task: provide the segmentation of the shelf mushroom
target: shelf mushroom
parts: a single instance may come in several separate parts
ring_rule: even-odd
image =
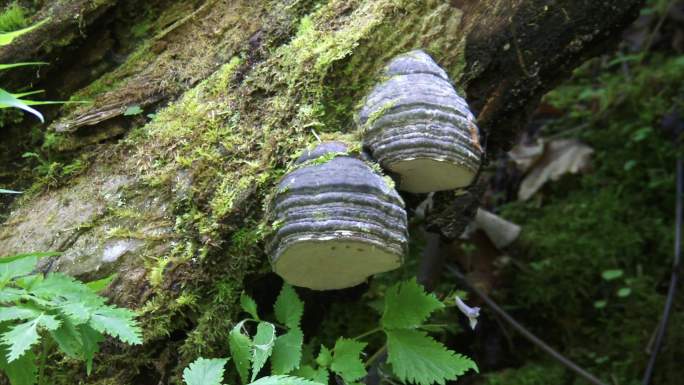
[[[419,193],[456,189],[468,186],[473,180],[481,163],[482,149],[479,143],[479,136],[474,117],[464,99],[457,94],[445,71],[438,66],[429,55],[422,51],[417,50],[395,57],[384,70],[387,80],[375,87],[366,100],[359,114],[359,122],[364,131],[364,145],[383,168],[397,175],[400,179],[398,188],[404,191]]]
[[[391,270],[400,266],[407,248],[407,220],[403,200],[394,189],[391,182],[375,171],[364,161],[348,153],[348,147],[342,142],[327,142],[304,154],[298,159],[294,170],[283,177],[276,189],[270,209],[274,233],[266,246],[275,272],[290,284],[318,290],[340,289],[357,285],[373,274]]]

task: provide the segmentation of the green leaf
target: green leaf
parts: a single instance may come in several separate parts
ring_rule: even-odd
[[[104,339],[103,335],[86,324],[76,326],[81,336],[83,345],[83,358],[86,362],[86,367],[88,376],[91,373],[92,369],[94,354],[99,351],[99,345]]]
[[[260,322],[257,326],[257,331],[253,340],[252,359],[253,365],[252,370],[251,381],[254,381],[258,373],[262,369],[272,352],[275,341],[275,328],[273,324],[266,322]]]
[[[103,290],[117,277],[117,273],[114,273],[102,279],[93,281],[86,283],[86,286],[91,290],[96,293],[97,293]]]
[[[426,293],[422,286],[420,286],[414,279],[394,285],[386,291],[385,298],[385,308],[381,320],[381,324],[385,329],[404,328],[410,328],[417,327],[426,320],[433,311],[443,308],[444,304],[440,301],[432,294]]]
[[[71,322],[77,325],[83,324],[88,322],[95,309],[87,306],[81,302],[69,302],[59,307],[63,314],[67,316]]]
[[[330,367],[332,371],[338,374],[347,383],[351,383],[364,377],[367,373],[363,362],[361,359],[361,355],[367,344],[366,343],[350,339],[340,338],[336,341],[332,362]]]
[[[240,298],[240,304],[243,310],[252,316],[256,321],[260,320],[257,310],[257,304],[250,296],[243,292]]]
[[[13,68],[27,66],[33,66],[44,65],[49,64],[46,62],[22,62],[22,63],[2,64],[0,64],[0,71]]]
[[[38,262],[38,258],[34,256],[29,256],[6,262],[0,263],[0,284],[4,284],[15,278],[25,275],[30,274],[35,268]]]
[[[91,317],[89,324],[93,329],[119,339],[124,342],[135,345],[142,344],[141,334],[141,330],[134,319],[135,313],[127,309],[108,307],[103,307],[95,312]]]
[[[32,26],[11,32],[4,33],[0,33],[0,46],[8,45],[16,38],[33,30],[37,28],[48,21],[50,19],[45,19],[36,24]]]
[[[275,316],[278,321],[291,329],[298,328],[301,320],[304,308],[304,305],[293,288],[293,287],[287,284],[284,284],[279,295],[276,300],[274,307]]]
[[[188,385],[220,385],[223,379],[224,367],[228,360],[229,359],[213,359],[199,358],[183,370],[183,380]]]
[[[605,300],[599,300],[594,302],[594,307],[597,309],[602,309],[606,307],[607,305],[607,301]]]
[[[0,370],[5,373],[10,382],[11,385],[33,385],[37,383],[37,367],[35,363],[36,357],[30,350],[19,358],[10,363],[6,362],[5,352],[0,351]]]
[[[32,308],[28,308],[23,306],[13,306],[9,307],[3,307],[0,313],[0,322],[12,320],[23,320],[34,319],[41,315],[40,311]]]
[[[623,276],[623,270],[619,269],[615,269],[611,270],[607,270],[603,271],[601,275],[604,280],[609,281],[619,278]]]
[[[332,362],[332,353],[328,348],[323,345],[322,344],[318,355],[315,361],[319,366],[328,368]]]
[[[59,325],[59,321],[53,316],[47,315],[43,313],[34,319],[11,327],[10,330],[2,334],[2,342],[10,347],[7,356],[7,362],[10,363],[22,356],[31,346],[38,342],[39,338],[38,329],[38,325],[50,330],[55,330]]]
[[[250,385],[323,385],[303,378],[291,376],[276,375],[272,376],[263,377],[258,380],[251,383]]]
[[[296,369],[300,366],[302,354],[303,334],[299,328],[293,328],[285,334],[277,337],[274,346],[271,361],[271,365],[272,373],[278,375],[283,374],[287,374]]]
[[[81,334],[74,323],[73,323],[67,319],[63,319],[60,327],[49,332],[54,341],[56,341],[61,351],[71,358],[78,359],[83,359],[83,340],[82,342]]]
[[[28,106],[28,104],[24,101],[15,97],[15,96],[4,90],[0,88],[0,108],[7,108],[12,107],[20,109],[30,113],[37,117],[44,124],[44,118],[40,112]]]
[[[62,254],[61,252],[34,252],[32,253],[28,253],[9,256],[0,257],[0,264],[12,262],[21,259],[30,257],[34,257],[39,259],[41,258],[54,256],[58,256]]]
[[[0,289],[0,303],[15,303],[19,301],[25,294],[26,296],[26,291],[22,289],[11,288],[9,287],[5,287]]]
[[[476,364],[468,358],[448,350],[440,343],[434,340],[421,331],[413,330],[398,329],[386,331],[388,339],[388,361],[392,366],[394,374],[403,382],[411,382],[421,385],[429,385],[435,383],[444,384],[446,380],[454,380],[459,376],[471,369],[478,371]]]
[[[627,287],[621,287],[617,292],[617,296],[621,298],[624,298],[630,295],[631,293],[631,288]]]
[[[310,365],[301,365],[299,369],[293,372],[293,375],[306,378],[319,383],[328,385],[329,380],[329,373],[327,369],[322,367],[315,369]]]
[[[0,188],[0,194],[22,194],[22,192],[11,190],[4,189]]]
[[[131,116],[140,114],[144,111],[143,110],[139,105],[134,105],[129,107],[128,107],[123,114],[125,116]]]
[[[237,371],[243,384],[247,384],[249,381],[249,370],[251,362],[251,357],[253,345],[251,339],[246,335],[242,333],[242,327],[245,321],[242,321],[233,328],[229,334],[229,345],[231,356]]]

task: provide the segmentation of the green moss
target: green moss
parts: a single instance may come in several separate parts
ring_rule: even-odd
[[[24,9],[19,5],[14,3],[4,10],[0,15],[0,32],[9,32],[24,28],[29,25],[28,19],[26,17]]]

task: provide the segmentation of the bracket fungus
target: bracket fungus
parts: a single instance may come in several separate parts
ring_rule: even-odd
[[[399,176],[399,190],[418,193],[457,189],[468,186],[473,180],[479,168],[483,151],[479,143],[479,135],[475,120],[465,100],[457,94],[445,71],[437,65],[429,55],[422,51],[416,50],[397,56],[386,66],[385,73],[387,79],[372,90],[359,114],[359,122],[364,131],[364,145],[383,168]]]
[[[269,214],[274,223],[272,237],[266,246],[275,272],[291,284],[318,290],[340,289],[357,285],[373,274],[391,270],[400,266],[407,248],[407,220],[402,199],[387,180],[363,160],[347,152],[349,148],[342,142],[326,142],[303,154],[296,162],[295,169],[284,176],[276,188]]]

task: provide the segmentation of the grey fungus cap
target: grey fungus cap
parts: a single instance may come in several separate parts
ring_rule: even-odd
[[[270,215],[274,221],[274,234],[266,246],[275,272],[290,284],[318,290],[338,289],[357,285],[373,274],[393,270],[401,265],[408,245],[407,222],[404,202],[387,179],[372,169],[366,162],[346,153],[346,144],[339,142],[326,142],[305,153],[296,161],[297,167],[291,172],[285,175],[276,188]]]
[[[478,130],[475,123],[475,119],[466,102],[456,91],[450,82],[445,71],[439,67],[429,55],[419,50],[396,56],[386,67],[387,80],[375,87],[366,100],[359,114],[359,122],[364,131],[364,145],[383,168],[400,176],[399,189],[410,192],[419,193],[456,189],[468,186],[473,180],[479,168],[482,155]]]

